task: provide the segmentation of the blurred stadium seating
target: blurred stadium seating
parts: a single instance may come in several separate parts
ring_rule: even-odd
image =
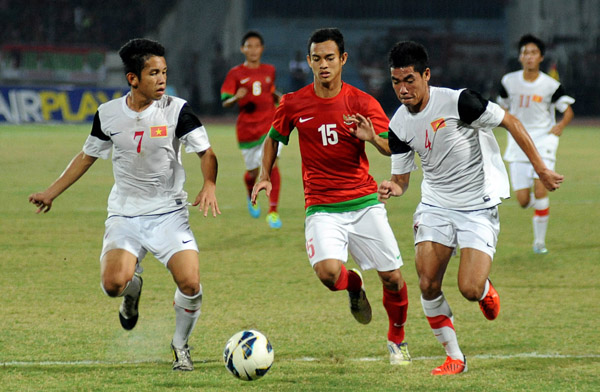
[[[278,2],[267,0],[154,0],[132,1],[108,0],[101,2],[90,0],[0,0],[0,37],[0,86],[61,84],[117,87],[123,84],[120,63],[115,51],[130,38],[143,36],[159,39],[167,48],[170,67],[170,85],[200,112],[216,114],[219,109],[217,92],[224,69],[242,61],[238,42],[245,29],[258,29],[264,34],[267,46],[263,60],[276,66],[279,88],[285,92],[291,90],[289,63],[300,49],[304,53],[306,40],[312,29],[329,26],[339,27],[345,35],[350,59],[344,71],[344,80],[375,95],[389,113],[397,104],[388,82],[386,58],[390,46],[397,40],[414,39],[423,42],[429,49],[432,62],[432,83],[455,88],[468,87],[479,91],[487,98],[495,98],[497,86],[502,73],[518,68],[515,44],[521,34],[532,31],[548,43],[548,52],[543,70],[556,69],[564,86],[578,100],[574,108],[578,117],[600,113],[600,96],[596,93],[600,71],[600,0],[583,0],[576,2],[511,1],[443,0],[368,1],[362,0],[347,0],[331,9],[331,4],[293,0]]]

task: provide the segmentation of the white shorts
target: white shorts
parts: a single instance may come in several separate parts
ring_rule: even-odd
[[[327,259],[336,259],[346,263],[348,256],[348,250],[362,270],[376,269],[378,271],[390,271],[400,268],[403,263],[396,239],[387,219],[387,211],[382,203],[355,211],[336,213],[319,212],[307,217],[305,221],[305,233],[307,254],[312,267],[318,262]]]
[[[500,229],[500,225],[497,207],[472,211],[460,211],[431,206],[420,202],[414,215],[413,222],[415,244],[425,241],[435,242],[453,248],[473,248],[486,253],[493,259]]]
[[[264,142],[262,144],[246,149],[241,149],[241,150],[246,168],[248,171],[256,169],[260,167],[262,163],[262,159]],[[279,157],[283,144],[279,142],[277,154],[277,157]]]
[[[539,177],[535,171],[532,164],[529,162],[510,162],[509,166],[510,172],[511,184],[513,191],[524,189],[528,189],[532,187],[534,183],[534,179],[539,179]],[[555,161],[543,157],[543,161],[550,170],[554,170],[555,165]]]
[[[183,208],[174,212],[158,215],[131,217],[113,216],[108,218],[105,223],[105,232],[100,260],[109,251],[115,249],[123,249],[135,255],[140,263],[149,250],[160,262],[166,266],[171,257],[176,253],[183,250],[194,250],[198,252],[197,244],[189,224],[189,212],[187,208]]]

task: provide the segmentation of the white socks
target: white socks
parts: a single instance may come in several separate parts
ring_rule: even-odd
[[[426,300],[421,297],[421,301],[423,309],[432,330],[437,339],[444,347],[447,355],[453,359],[458,359],[463,360],[464,356],[459,347],[455,330],[453,324],[453,317],[452,312],[443,294],[433,300]]]
[[[176,290],[174,300],[174,308],[176,316],[176,323],[172,345],[178,348],[183,348],[187,343],[189,338],[200,315],[200,310],[202,302],[202,287],[200,284],[200,290],[195,296],[191,297],[181,293],[179,289]]]
[[[483,293],[479,300],[479,301],[483,300],[488,293],[490,285],[489,280],[490,279],[486,279],[486,280]]]
[[[537,200],[535,197],[533,192],[531,192],[529,202],[525,208],[530,208],[534,207],[535,204]]]
[[[545,241],[549,218],[549,197],[544,198],[535,200],[535,210],[534,215],[532,219],[534,239],[534,244],[541,245],[545,245]]]

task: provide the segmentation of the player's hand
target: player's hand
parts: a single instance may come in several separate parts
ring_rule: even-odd
[[[28,198],[29,202],[37,206],[38,208],[36,212],[38,214],[41,212],[47,213],[51,209],[53,200],[45,195],[42,191],[41,193],[37,193],[31,194]]]
[[[388,180],[383,180],[380,184],[378,188],[378,200],[385,203],[386,200],[393,196],[401,196],[403,193],[402,189],[399,185],[392,181]]]
[[[384,202],[389,199],[392,195],[392,182],[388,180],[383,180],[380,184],[378,188],[378,200]]]
[[[203,212],[204,217],[207,217],[209,209],[211,210],[214,217],[221,214],[218,204],[216,196],[214,187],[205,187],[199,192],[192,206],[198,206],[200,211]]]
[[[563,181],[564,180],[564,176],[557,173],[551,170],[546,168],[538,174],[541,182],[542,182],[546,189],[550,191],[554,191],[558,189]]]
[[[235,95],[239,101],[239,99],[241,99],[247,95],[248,91],[248,89],[244,87],[240,87],[236,92]]]
[[[375,139],[376,135],[371,119],[365,117],[358,113],[353,115],[344,115],[343,117],[344,121],[352,123],[356,125],[356,128],[350,128],[350,132],[359,139],[365,141],[372,141]]]
[[[251,196],[251,201],[254,206],[256,203],[257,197],[259,192],[264,189],[267,196],[268,197],[270,196],[272,188],[272,183],[268,180],[261,180],[254,184]]]
[[[561,136],[563,132],[563,128],[560,125],[556,124],[555,124],[550,131],[550,133],[555,135],[559,137]]]

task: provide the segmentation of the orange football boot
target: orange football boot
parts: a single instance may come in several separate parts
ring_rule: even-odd
[[[497,292],[494,288],[492,284],[488,278],[489,284],[489,289],[487,295],[483,299],[479,301],[479,305],[481,310],[484,315],[488,320],[492,320],[496,319],[500,311],[500,301],[499,296]]]
[[[431,373],[433,375],[452,375],[467,372],[468,368],[467,369],[467,364],[466,357],[463,356],[464,361],[459,359],[453,359],[448,356],[445,362],[440,366],[432,370]]]

